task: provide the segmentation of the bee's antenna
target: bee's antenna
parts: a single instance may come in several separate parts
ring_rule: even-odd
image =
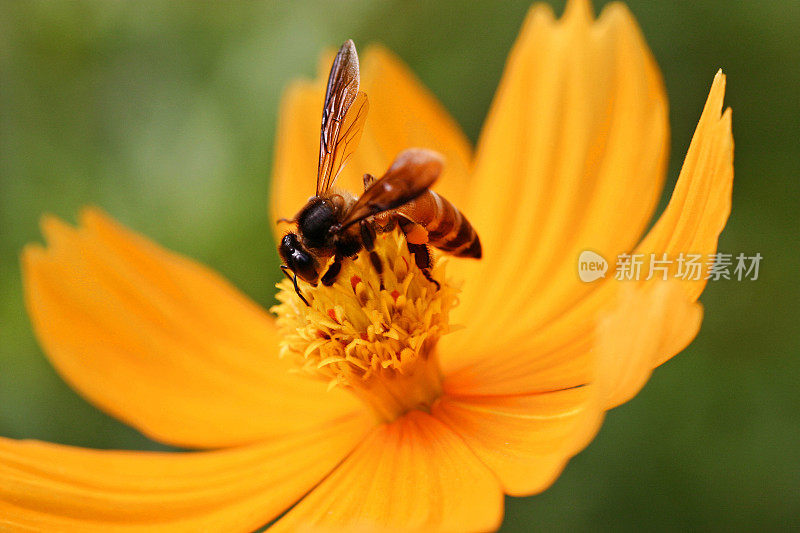
[[[300,291],[297,281],[297,274],[291,275],[286,271],[290,270],[287,265],[281,265],[280,268],[282,271],[293,283],[296,293],[299,297],[305,304],[305,305],[310,307],[309,303]]]
[[[291,224],[296,222],[296,220],[295,219],[279,218],[276,222],[276,224],[284,223],[288,223]]]
[[[310,304],[302,294],[299,289],[297,282],[297,275],[295,274],[292,279],[296,293],[305,304],[306,306],[310,307]],[[437,285],[438,287],[438,282]]]

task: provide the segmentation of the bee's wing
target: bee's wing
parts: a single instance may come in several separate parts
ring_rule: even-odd
[[[368,100],[365,93],[359,91],[360,81],[358,56],[353,40],[347,40],[339,50],[334,60],[329,76],[323,109],[320,138],[320,151],[316,192],[318,196],[326,192],[336,179],[360,140],[368,110]]]
[[[443,158],[437,153],[428,149],[415,148],[406,150],[400,153],[384,175],[379,179],[370,185],[349,211],[341,224],[344,227],[351,225],[367,217],[398,208],[418,197],[430,188],[437,179],[443,168]]]

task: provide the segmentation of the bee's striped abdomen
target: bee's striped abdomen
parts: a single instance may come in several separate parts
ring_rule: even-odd
[[[398,214],[423,227],[427,230],[429,244],[447,253],[460,257],[480,258],[482,253],[479,237],[470,223],[453,204],[443,197],[432,191],[428,190],[414,200],[398,209]]]

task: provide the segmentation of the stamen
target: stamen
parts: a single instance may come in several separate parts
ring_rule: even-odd
[[[278,284],[280,304],[272,308],[283,334],[281,357],[294,357],[299,372],[314,378],[325,380],[330,388],[341,386],[353,392],[373,407],[382,418],[390,420],[411,409],[427,409],[441,393],[441,382],[435,350],[438,339],[449,331],[448,314],[456,300],[457,289],[445,281],[444,261],[434,267],[432,275],[440,284],[439,290],[416,265],[407,248],[404,237],[398,232],[380,234],[375,243],[375,253],[383,266],[382,273],[377,272],[369,253],[362,252],[356,260],[344,260],[343,268],[332,285],[312,287],[300,280],[300,289],[310,305],[305,305],[298,297],[291,282],[286,279]]]

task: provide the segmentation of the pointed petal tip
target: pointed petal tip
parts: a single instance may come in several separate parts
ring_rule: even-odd
[[[129,232],[121,223],[116,220],[100,207],[93,205],[86,205],[81,208],[78,213],[78,230],[83,231],[87,234],[97,237],[105,233],[109,232],[117,234],[124,234]]]
[[[732,123],[732,112],[733,112],[731,107],[727,107],[723,112],[721,118],[721,122],[725,123],[725,127],[728,129],[731,129]]]
[[[47,213],[41,216],[39,222],[40,230],[45,239],[48,247],[52,247],[56,246],[65,239],[74,234],[77,229],[65,222],[55,215]]]
[[[530,7],[527,13],[523,26],[523,30],[524,30],[535,23],[539,23],[543,21],[552,21],[556,18],[552,7],[548,4],[537,2]],[[522,30],[519,34],[523,34]]]
[[[723,113],[723,106],[725,98],[725,91],[727,84],[727,76],[720,68],[714,76],[714,80],[711,84],[701,116],[701,118],[708,116],[710,120],[719,121],[730,121],[731,117],[731,108],[726,108]]]
[[[725,90],[726,90],[727,78],[720,67],[716,73],[713,80],[709,96],[709,100],[711,100],[713,95],[715,102],[718,98],[720,101],[720,108],[721,106],[721,101],[724,96]]]
[[[724,73],[721,67],[716,73],[714,79],[712,83],[712,90],[716,89],[718,91],[724,95],[726,89],[727,81],[727,77]]]
[[[308,91],[313,91],[315,95],[320,89],[319,83],[322,79],[318,77],[313,80],[306,78],[297,78],[293,79],[284,87],[282,96],[281,97],[281,107],[287,105],[286,102]],[[320,110],[322,105],[320,102]]]
[[[723,110],[723,105],[726,88],[726,76],[720,68],[715,75],[701,114],[701,121],[704,119],[713,121],[717,121],[722,118]]]
[[[614,27],[620,24],[635,28],[635,31],[641,35],[641,31],[634,15],[625,3],[617,1],[613,1],[604,6],[598,18],[598,23],[602,26],[609,26]]]
[[[365,63],[368,57],[377,56],[375,57],[388,56],[394,57],[394,53],[381,42],[370,42],[364,49],[363,54],[362,54],[365,59]]]
[[[39,218],[39,227],[41,232],[44,233],[50,228],[54,227],[60,223],[63,224],[63,222],[55,215],[51,213],[43,213]]]
[[[383,44],[379,42],[370,42],[363,50],[361,56],[361,73],[363,78],[369,77],[372,71],[377,70],[383,62],[397,62],[395,54]]]
[[[23,272],[23,274],[30,271],[39,262],[45,257],[46,249],[40,243],[29,243],[24,246],[20,254],[20,260]]]
[[[79,209],[78,215],[78,219],[82,225],[85,225],[101,221],[110,222],[110,218],[106,212],[98,206],[92,205],[85,205]]]
[[[361,73],[363,79],[375,79],[385,69],[392,69],[414,78],[415,74],[411,71],[400,56],[381,42],[372,42],[365,47],[362,56],[362,62]]]
[[[590,0],[569,0],[566,5],[563,17],[565,19],[593,20],[594,12],[592,4]]]

